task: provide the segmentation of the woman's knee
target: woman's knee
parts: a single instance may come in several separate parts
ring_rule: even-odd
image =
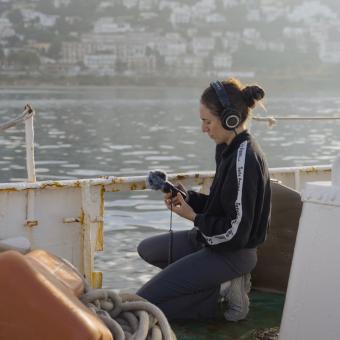
[[[147,247],[148,242],[146,241],[149,239],[144,239],[146,240],[142,240],[137,247],[137,251],[140,257],[144,259],[144,260],[148,262],[147,258],[149,257],[148,250],[148,245]]]
[[[137,248],[137,253],[138,251],[139,256],[147,262],[153,265],[159,266],[159,262],[163,262],[163,251],[162,247],[159,246],[159,240],[157,240],[157,237],[152,237],[143,240],[140,242]]]

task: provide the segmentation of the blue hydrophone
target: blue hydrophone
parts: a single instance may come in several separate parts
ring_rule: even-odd
[[[154,190],[159,190],[163,192],[163,193],[167,193],[171,192],[172,193],[172,197],[175,197],[179,192],[183,197],[185,200],[187,196],[187,195],[184,191],[175,186],[170,182],[167,180],[167,176],[166,173],[160,170],[156,170],[154,171],[150,171],[147,180],[149,187]]]

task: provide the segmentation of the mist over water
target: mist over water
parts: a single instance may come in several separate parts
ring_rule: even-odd
[[[0,124],[20,114],[26,103],[31,103],[37,112],[35,120],[35,153],[37,180],[86,178],[107,175],[119,176],[146,175],[150,169],[161,169],[169,173],[204,170],[214,170],[214,144],[200,129],[198,102],[202,89],[186,88],[156,88],[127,87],[123,88],[18,89],[0,90]],[[160,230],[167,231],[169,224],[169,212],[164,207],[161,194],[157,192],[133,192],[129,193],[107,193],[105,205],[105,251],[96,258],[97,269],[106,271],[104,284],[113,287],[135,287],[142,283],[153,273],[155,269],[140,269],[141,264],[135,251],[139,240]],[[340,151],[340,121],[285,121],[270,129],[264,123],[252,122],[251,129],[266,154],[270,167],[330,164]],[[276,95],[268,96],[266,103],[267,113],[260,109],[255,110],[254,115],[271,116],[340,116],[340,97],[320,94],[313,96],[298,93],[293,96]],[[0,134],[0,182],[23,181],[26,176],[24,123]],[[174,230],[188,229],[192,224],[174,216]],[[132,272],[136,275],[129,285],[124,283]],[[116,268],[121,266],[125,267],[123,271]]]

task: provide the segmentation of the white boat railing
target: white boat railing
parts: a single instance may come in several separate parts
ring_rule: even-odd
[[[104,201],[106,192],[126,192],[138,190],[146,190],[146,176],[138,176],[134,177],[113,177],[71,180],[12,183],[0,183],[0,239],[18,236],[25,236],[31,243],[33,248],[43,248],[57,255],[62,256],[78,267],[95,287],[101,287],[102,273],[94,271],[94,256],[96,251],[103,250],[104,242],[103,232],[104,216]],[[330,170],[326,167],[300,168],[298,169],[291,168],[273,169],[272,176],[280,180],[297,181],[300,185],[312,176],[314,179],[325,180],[330,177]],[[169,180],[175,183],[180,182],[187,187],[198,187],[207,193],[215,172],[186,173],[169,175]]]

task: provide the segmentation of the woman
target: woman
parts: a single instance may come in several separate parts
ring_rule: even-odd
[[[208,196],[189,190],[186,201],[179,192],[175,198],[171,198],[171,194],[165,194],[165,205],[180,216],[193,222],[194,228],[189,231],[173,232],[173,263],[168,266],[168,255],[169,233],[149,238],[141,242],[138,248],[139,255],[146,261],[163,269],[136,293],[158,306],[169,319],[184,319],[215,318],[220,292],[228,301],[228,308],[224,315],[228,321],[237,321],[245,318],[249,309],[248,293],[250,289],[250,273],[256,265],[257,257],[257,247],[265,240],[270,217],[271,195],[269,175],[267,166],[263,153],[247,130],[246,124],[250,114],[250,108],[254,107],[257,101],[264,97],[264,91],[258,86],[243,86],[236,78],[221,82],[215,81],[203,92],[200,102],[200,116],[202,123],[202,129],[216,144],[216,173]]]

